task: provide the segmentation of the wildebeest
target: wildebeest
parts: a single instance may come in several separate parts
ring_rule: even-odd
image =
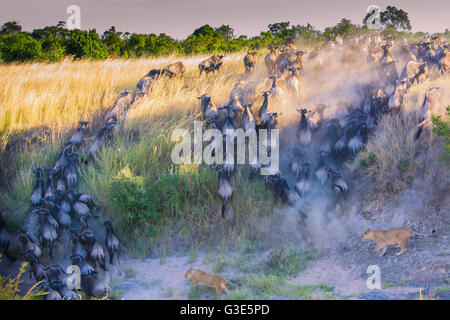
[[[110,111],[106,114],[105,119],[105,123],[116,122],[122,121],[124,118],[132,103],[132,96],[131,92],[127,91],[125,91],[121,93],[121,94]]]
[[[230,177],[225,171],[223,167],[224,166],[219,166],[217,172],[218,170],[218,193],[222,200],[221,213],[223,218],[227,217],[226,216],[226,205],[227,203],[231,198],[233,194],[234,190],[231,183],[230,178]]]
[[[311,183],[307,180],[309,180],[309,168],[311,164],[308,162],[303,162],[301,165],[299,175],[299,181],[295,184],[295,188],[300,195],[304,195],[308,194],[311,190]]]
[[[327,154],[323,152],[320,152],[320,155],[318,164],[315,170],[315,176],[317,179],[321,184],[323,186],[327,180],[328,175],[327,158]]]
[[[16,235],[19,241],[22,245],[23,251],[26,252],[30,252],[37,257],[41,257],[41,250],[39,246],[23,231],[19,229],[16,233]]]
[[[292,206],[298,198],[294,194],[290,189],[286,179],[281,177],[280,173],[277,174],[266,176],[265,184],[268,189],[271,190],[275,197],[275,200],[281,200],[282,202]]]
[[[75,265],[79,267],[81,272],[81,274],[94,274],[98,272],[87,262],[85,258],[84,258],[80,255],[72,255],[71,257],[71,261],[72,265]]]
[[[78,181],[78,154],[76,153],[70,153],[67,157],[68,163],[67,161],[67,166],[63,166],[63,175],[68,189],[70,190],[74,189],[77,185]]]
[[[450,70],[450,53],[447,48],[447,50],[444,53],[443,51],[443,55],[439,62],[439,69],[441,74],[445,74],[449,72]]]
[[[202,109],[203,119],[205,120],[209,120],[217,118],[218,114],[217,106],[215,104],[212,100],[211,97],[206,94],[203,95],[197,98],[198,100],[199,98]]]
[[[116,125],[116,121],[112,121],[107,123],[104,127],[100,129],[95,139],[88,152],[89,154],[89,159],[93,159],[96,157],[98,150],[102,147],[103,143],[103,139],[106,134],[112,131],[112,130]]]
[[[247,52],[247,55],[245,56],[243,62],[244,60],[245,73],[253,71],[256,63],[256,52]]]
[[[427,90],[423,103],[419,111],[418,118],[418,128],[415,137],[416,140],[420,137],[425,128],[429,128],[432,115],[435,112],[439,109],[440,98],[441,92],[439,87],[432,87]]]
[[[261,125],[264,125],[268,123],[269,120],[270,122],[270,116],[268,112],[268,110],[269,96],[271,95],[270,91],[265,91],[263,94],[264,99],[262,104],[258,112],[260,120]]]
[[[331,119],[326,122],[327,131],[326,132],[326,137],[325,141],[321,144],[319,151],[324,153],[325,154],[330,154],[332,150],[332,148],[336,143],[341,129],[339,120],[335,119]]]
[[[256,128],[256,120],[253,112],[251,108],[253,104],[245,104],[244,107],[243,120],[244,124],[244,128],[246,132],[254,131]]]
[[[179,75],[183,76],[186,71],[186,69],[182,62],[180,61],[176,62],[167,66],[163,69],[161,74],[163,75],[167,75],[170,78]]]
[[[34,210],[35,214],[38,216],[39,224],[38,238],[40,243],[41,243],[43,248],[48,247],[49,251],[50,258],[53,258],[53,246],[54,242],[59,237],[57,232],[58,226],[53,223],[57,221],[55,220],[53,221],[47,210],[42,208],[37,208],[39,209]]]
[[[150,70],[146,76],[147,77],[149,77],[155,80],[159,78],[162,72],[162,70],[160,69],[154,69]]]
[[[418,83],[420,79],[427,77],[428,67],[425,62],[421,63],[411,60],[406,65],[400,77],[400,81],[405,81],[407,82],[407,86],[409,86],[415,82],[417,82]]]
[[[201,62],[200,62],[199,66],[200,76],[204,70],[206,74],[207,74],[211,72],[220,71],[220,68],[222,64],[222,60],[224,57],[224,55],[214,55],[209,58]]]
[[[23,254],[26,260],[30,263],[29,278],[30,279],[34,276],[35,281],[40,282],[38,281],[48,280],[45,268],[40,264],[39,259],[39,258],[34,255],[32,249],[31,249]]]
[[[290,68],[288,69],[291,73],[287,80],[287,83],[288,87],[293,94],[297,97],[299,96],[300,85],[300,81],[297,74],[297,69],[293,68]]]
[[[58,291],[51,288],[47,282],[42,283],[42,287],[47,294],[44,295],[44,300],[54,301],[55,300],[63,300],[63,298],[59,293]]]
[[[389,110],[394,110],[398,112],[400,111],[400,108],[402,104],[405,93],[406,94],[408,81],[406,80],[402,80],[397,82],[395,90],[393,95],[390,96],[388,104]]]
[[[75,230],[71,230],[72,248],[72,256],[79,256],[84,259],[87,259],[88,255],[87,256],[87,251],[83,244],[82,243],[79,235]]]
[[[11,238],[8,231],[5,223],[2,217],[3,212],[0,209],[0,253],[7,257],[8,259],[13,260],[8,251],[11,242]]]
[[[80,296],[76,294],[73,290],[67,288],[66,284],[62,281],[58,280],[54,280],[50,281],[49,286],[52,290],[56,290],[61,296],[64,300],[81,300]]]
[[[282,74],[285,69],[294,68],[297,70],[301,70],[303,69],[303,65],[302,56],[307,53],[305,52],[307,51],[299,51],[295,52],[287,52],[282,54],[278,56],[277,63],[278,71]]]
[[[137,101],[137,99],[145,96],[148,95],[151,90],[151,88],[155,81],[154,78],[153,78],[149,76],[145,76],[145,77],[139,80],[136,86],[137,88],[137,92],[134,101]]]
[[[54,216],[58,223],[61,229],[69,229],[71,225],[71,218],[67,211],[66,210],[68,209],[64,208],[63,208],[58,205],[56,207],[56,213]]]
[[[97,278],[94,274],[81,274],[81,289],[85,293],[87,301],[92,297],[103,299],[108,298],[111,292],[111,288],[102,281]]]
[[[335,196],[337,196],[341,194],[344,194],[348,192],[348,186],[344,179],[341,176],[336,170],[330,169],[328,172],[328,176],[330,177],[331,181],[331,187]]]
[[[73,135],[70,140],[70,143],[74,144],[72,145],[77,145],[81,144],[84,140],[85,136],[85,129],[89,123],[88,121],[80,121],[78,127]]]
[[[106,221],[102,224],[104,224],[106,231],[106,233],[105,244],[109,254],[111,264],[114,264],[114,256],[116,256],[119,263],[120,265],[120,258],[119,260],[120,250],[120,240],[116,233],[115,232],[110,221]]]
[[[104,250],[102,245],[98,242],[97,241],[93,235],[89,234],[82,234],[81,236],[81,240],[84,245],[85,245],[88,255],[87,261],[88,260],[93,261],[93,265],[95,269],[98,263],[103,270],[106,270],[106,258]]]
[[[36,177],[35,187],[34,188],[31,196],[30,199],[32,205],[36,205],[40,203],[42,201],[44,194],[44,189],[42,177],[42,172],[45,168],[38,167],[32,169],[33,173],[35,173]]]
[[[306,161],[306,157],[305,152],[297,148],[293,148],[292,151],[292,155],[291,160],[289,166],[290,171],[298,177],[302,169],[302,164]]]
[[[274,46],[271,46],[269,47],[270,53],[266,55],[265,60],[264,60],[269,73],[270,74],[274,74],[275,70],[276,71],[278,55],[277,50]]]
[[[308,146],[311,144],[311,140],[312,136],[311,129],[309,125],[309,122],[306,116],[306,113],[310,111],[303,109],[297,109],[297,111],[301,113],[301,119],[298,126],[297,130],[297,134],[300,144],[304,146]]]

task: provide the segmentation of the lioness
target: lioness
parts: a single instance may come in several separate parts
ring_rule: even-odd
[[[372,230],[368,229],[363,233],[362,238],[364,240],[372,240],[376,243],[375,252],[383,257],[389,245],[397,244],[401,250],[396,254],[399,255],[403,254],[406,250],[406,242],[414,235],[426,236],[430,235],[436,231],[432,230],[431,234],[423,234],[412,231],[406,228],[399,228],[385,231],[383,230]]]
[[[227,282],[226,280],[219,276],[190,268],[185,274],[185,278],[189,279],[189,278],[193,279],[192,288],[198,285],[198,283],[202,283],[206,286],[212,287],[216,289],[217,294],[222,295],[222,289],[224,289],[228,295],[229,294]]]

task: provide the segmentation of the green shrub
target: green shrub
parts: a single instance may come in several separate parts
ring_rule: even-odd
[[[450,161],[450,106],[447,106],[446,111],[447,117],[448,118],[444,119],[440,116],[433,116],[432,120],[433,124],[433,133],[441,137],[443,145],[444,151],[440,156],[442,160],[447,162]]]
[[[279,250],[273,250],[270,254],[264,266],[264,270],[266,274],[271,274],[281,276],[293,277],[297,276],[301,269],[305,268],[307,261],[313,257],[312,253],[306,252],[302,253],[296,250],[291,250],[285,254],[284,249]]]
[[[5,36],[0,36],[0,47],[1,57],[4,62],[8,63],[16,61],[23,62],[25,61],[38,60],[42,58],[42,50],[40,42],[37,41],[27,34],[23,33],[14,34]]]
[[[19,285],[24,282],[21,278],[28,264],[27,262],[24,262],[21,267],[17,276],[13,278],[7,277],[6,278],[0,275],[0,300],[33,300],[45,294],[45,292],[41,290],[39,292],[36,288],[40,285],[40,282],[37,283],[28,290],[24,295],[20,295]],[[2,255],[0,253],[0,264]]]

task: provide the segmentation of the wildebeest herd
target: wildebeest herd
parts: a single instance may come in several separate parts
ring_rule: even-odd
[[[363,147],[382,114],[400,112],[404,96],[411,85],[435,74],[448,75],[450,56],[447,42],[436,37],[416,43],[402,41],[398,44],[390,37],[383,39],[378,35],[358,35],[343,39],[339,36],[329,39],[307,56],[308,63],[314,64],[318,74],[323,69],[328,57],[339,54],[342,63],[350,65],[362,57],[370,64],[375,76],[372,82],[360,84],[364,97],[361,104],[346,107],[344,112],[331,117],[324,116],[329,105],[321,104],[310,110],[298,104],[299,120],[296,131],[296,140],[290,160],[289,168],[297,180],[293,189],[286,180],[280,173],[264,176],[266,186],[272,191],[276,199],[291,205],[311,191],[311,180],[315,179],[321,186],[327,186],[337,199],[349,191],[349,186],[340,173],[338,167],[329,165],[330,161],[342,163],[354,155]],[[56,241],[63,245],[65,232],[72,246],[71,264],[79,267],[81,271],[81,288],[87,297],[105,298],[109,296],[111,290],[97,275],[100,269],[107,270],[105,246],[108,252],[110,265],[119,260],[120,241],[110,221],[103,221],[106,233],[103,246],[96,238],[89,225],[99,220],[99,208],[89,194],[77,192],[79,157],[77,151],[81,146],[89,144],[87,161],[93,161],[101,148],[105,138],[113,134],[114,128],[125,121],[127,112],[137,101],[151,94],[153,85],[162,77],[182,76],[187,70],[181,61],[159,69],[153,69],[137,83],[137,90],[134,98],[130,92],[123,92],[105,116],[103,126],[95,136],[87,137],[88,121],[80,121],[79,126],[68,142],[64,144],[53,168],[34,167],[35,185],[30,198],[31,206],[30,213],[37,217],[37,234],[31,234],[31,230],[19,230],[14,235],[23,247],[22,255],[30,265],[30,274],[48,293],[45,299],[78,299],[80,295],[67,287],[68,274],[60,264],[42,265],[39,259],[43,251],[47,249],[51,260]],[[217,107],[211,96],[204,94],[199,98],[205,128],[221,129],[225,138],[241,127],[246,133],[255,132],[258,139],[260,130],[268,130],[269,135],[262,144],[271,153],[270,131],[278,128],[278,119],[285,110],[272,111],[277,100],[288,94],[297,102],[301,93],[301,75],[303,71],[303,57],[307,52],[296,48],[291,41],[280,47],[269,47],[270,53],[263,59],[269,75],[260,81],[269,84],[266,90],[257,91],[258,83],[240,79],[232,90],[227,104]],[[227,217],[226,207],[234,192],[231,178],[236,168],[234,160],[215,167],[218,175],[218,194],[222,201],[221,213],[223,218]],[[428,128],[432,114],[439,106],[440,88],[429,88],[419,113],[416,140]],[[223,62],[224,55],[215,55],[199,63],[199,75],[219,72]],[[0,250],[7,258],[12,259],[8,250],[13,236],[9,233],[0,213]],[[244,59],[245,75],[254,73],[257,53],[248,51]],[[261,167],[259,159],[250,159],[250,178],[257,176]],[[317,138],[319,129],[324,133],[316,144],[318,156],[316,160],[312,160],[312,144]],[[395,65],[400,59],[408,62],[398,76]],[[257,99],[262,99],[259,109],[254,112]],[[227,153],[225,141],[215,141],[224,144],[225,155]]]
[[[376,35],[358,35],[344,39],[340,37],[330,38],[321,46],[316,48],[308,57],[308,63],[314,64],[315,72],[320,72],[329,57],[339,57],[341,65],[350,67],[357,59],[364,60],[371,70],[367,72],[374,75],[370,81],[361,81],[358,89],[364,95],[359,104],[346,105],[333,115],[324,116],[329,105],[319,104],[312,111],[304,107],[296,108],[300,115],[289,167],[291,171],[297,178],[294,189],[290,187],[287,181],[279,172],[273,175],[264,176],[265,184],[274,193],[274,197],[291,206],[300,198],[308,194],[312,189],[311,178],[330,190],[335,202],[349,191],[349,186],[339,171],[339,166],[362,149],[368,138],[369,133],[375,128],[382,114],[390,113],[396,116],[400,111],[404,96],[411,85],[431,76],[447,75],[448,71],[448,43],[436,37],[416,43],[401,42],[395,47],[395,41],[391,36],[384,39]],[[298,105],[301,91],[301,73],[303,69],[303,57],[307,52],[296,48],[291,41],[280,47],[269,47],[270,53],[263,59],[270,77],[261,79],[262,83],[268,82],[272,85],[260,93],[263,101],[255,114],[253,109],[259,94],[255,89],[259,85],[244,79],[239,80],[230,94],[229,101],[225,106],[217,107],[212,98],[206,94],[199,97],[206,128],[221,129],[225,137],[223,149],[226,150],[225,135],[232,135],[235,129],[255,130],[259,140],[260,129],[276,129],[278,125],[277,118],[284,113],[279,99],[287,96]],[[434,87],[427,90],[423,103],[418,115],[418,122],[415,140],[420,137],[425,127],[429,125],[432,113],[439,109],[440,88]],[[218,193],[222,201],[222,214],[225,218],[226,206],[234,191],[230,178],[235,168],[234,162],[230,163],[226,162],[218,167]],[[256,61],[254,52],[248,52],[243,61],[246,75],[254,70]],[[251,178],[262,168],[259,159],[250,159]],[[396,65],[400,60],[408,62],[398,76]],[[270,151],[270,137],[261,144]],[[269,112],[277,109],[282,112]],[[311,147],[314,141],[316,148]],[[314,156],[317,151],[318,157]]]

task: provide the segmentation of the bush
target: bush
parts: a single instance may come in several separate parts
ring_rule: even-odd
[[[411,117],[404,118],[387,114],[382,117],[379,122],[377,127],[370,137],[364,151],[359,152],[356,157],[354,163],[355,164],[372,180],[377,191],[384,192],[391,195],[394,195],[405,189],[413,176],[416,164],[415,159],[417,148],[414,138],[417,128],[416,120]]]
[[[299,271],[305,267],[308,260],[312,258],[312,253],[301,253],[296,250],[291,250],[285,254],[284,249],[280,250],[273,250],[270,254],[264,266],[264,270],[266,274],[270,274],[280,276],[294,277],[298,275]]]
[[[20,33],[16,34],[8,35],[4,36],[0,36],[0,46],[1,58],[4,62],[8,63],[16,61],[24,62],[25,61],[37,60],[41,59],[42,55],[42,51],[41,44],[30,36],[24,33]]]
[[[77,29],[70,32],[69,38],[66,41],[66,48],[68,54],[80,58],[86,57],[96,59],[104,59],[109,57],[108,49],[106,45],[100,41],[99,37],[95,30],[85,31]]]
[[[443,161],[448,162],[450,161],[450,106],[447,106],[446,111],[447,117],[448,118],[444,119],[440,116],[435,116],[432,118],[433,128],[433,133],[441,137],[443,145],[444,151],[440,156]]]
[[[28,290],[24,295],[20,295],[19,285],[24,282],[21,278],[28,264],[27,262],[24,262],[21,267],[18,275],[14,278],[4,277],[0,275],[0,300],[33,300],[45,294],[45,292],[41,290],[36,292],[36,288],[40,285],[40,282],[37,283]],[[2,255],[0,253],[0,264]]]

